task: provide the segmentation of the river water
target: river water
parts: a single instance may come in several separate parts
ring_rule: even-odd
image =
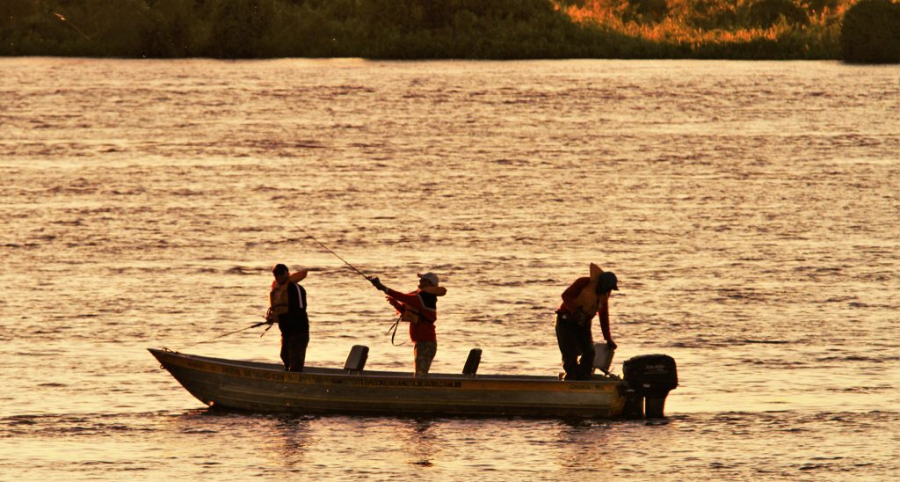
[[[900,477],[900,345],[898,331],[900,296],[900,69],[824,62],[579,61],[489,62],[372,62],[359,60],[171,61],[0,58],[0,283],[0,480],[322,480],[326,479],[539,480],[612,477],[622,480],[888,480]],[[552,318],[561,292],[593,262],[618,273],[621,290],[611,298],[612,332],[619,345],[613,371],[633,355],[664,352],[678,361],[680,385],[668,398],[665,421],[623,421],[259,415],[209,410],[180,387],[144,349],[163,346],[203,355],[276,362],[279,336],[251,330],[190,346],[262,320],[274,263],[309,268],[310,365],[339,366],[354,343],[370,346],[368,367],[411,371],[412,348],[389,343],[392,310],[366,281],[302,234],[306,230],[353,265],[401,291],[413,290],[417,272],[434,271],[449,291],[439,304],[437,372],[460,372],[469,348],[484,349],[480,373],[555,374],[561,369]]]

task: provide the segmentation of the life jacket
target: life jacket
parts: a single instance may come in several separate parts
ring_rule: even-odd
[[[421,306],[412,306],[406,303],[402,303],[402,308],[400,311],[400,320],[414,324],[422,322],[433,323],[437,318],[436,305],[437,297],[446,295],[447,289],[442,287],[427,286],[415,292]]]
[[[288,287],[293,285],[297,291],[300,305],[300,309],[305,311],[306,307],[305,293],[297,283],[301,280],[305,278],[306,274],[304,270],[291,274],[287,283],[280,285],[275,281],[273,281],[270,293],[270,312],[275,315],[277,321],[277,315],[284,314],[289,312],[289,302]]]
[[[306,293],[302,286],[293,282],[288,282],[283,285],[277,286],[270,292],[271,307],[270,308],[274,321],[277,321],[282,333],[296,333],[299,329],[301,332],[308,330],[309,323],[306,308]],[[290,307],[290,299],[292,290],[297,298],[298,309],[292,313]]]
[[[573,306],[570,306],[574,313],[576,322],[582,323],[593,318],[594,314],[598,311],[601,299],[600,295],[596,293],[600,276],[603,272],[600,267],[592,263],[590,266],[590,281],[588,285],[584,287],[574,301]]]
[[[400,316],[400,320],[406,322],[416,324],[420,322],[422,318],[422,316],[420,312],[414,308],[405,304]]]

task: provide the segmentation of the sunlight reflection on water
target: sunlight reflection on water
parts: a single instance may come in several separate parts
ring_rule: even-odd
[[[251,62],[32,59],[0,59],[0,190],[2,273],[0,472],[18,480],[188,480],[207,477],[276,480],[313,474],[318,478],[549,480],[591,475],[645,479],[888,479],[897,474],[898,385],[896,321],[900,255],[895,221],[900,210],[900,102],[896,70],[831,63],[570,61],[552,62],[371,62],[356,60],[284,60]],[[617,272],[622,290],[612,298],[612,329],[619,346],[613,370],[635,354],[666,353],[678,360],[680,385],[667,401],[666,422],[265,416],[206,410],[152,361],[145,347],[184,347],[257,322],[266,309],[269,268],[275,261],[313,268],[307,281],[312,325],[308,364],[338,367],[354,343],[370,346],[369,368],[410,370],[411,346],[392,347],[385,332],[394,318],[378,292],[295,229],[299,224],[356,266],[401,290],[412,289],[417,271],[437,271],[450,292],[439,306],[437,372],[459,372],[470,347],[483,348],[482,373],[555,374],[560,368],[552,321],[560,292],[593,261]],[[249,331],[186,350],[216,357],[276,361],[279,336]]]

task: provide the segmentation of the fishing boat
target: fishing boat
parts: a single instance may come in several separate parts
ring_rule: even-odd
[[[647,417],[662,417],[666,394],[678,384],[674,360],[665,355],[647,355],[626,361],[624,378],[607,373],[595,375],[591,380],[565,381],[553,376],[499,375],[478,375],[481,350],[471,350],[462,374],[431,374],[423,378],[415,378],[412,373],[387,371],[364,370],[369,348],[354,345],[343,368],[305,367],[303,372],[286,372],[280,364],[231,360],[186,354],[164,349],[148,349],[188,392],[208,406],[263,412],[486,416],[582,417],[609,418],[623,416],[644,417],[643,400],[647,400]]]

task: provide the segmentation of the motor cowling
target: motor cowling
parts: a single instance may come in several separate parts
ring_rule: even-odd
[[[674,359],[669,356],[660,354],[636,356],[625,361],[623,365],[623,373],[627,388],[626,415],[630,417],[639,418],[643,416],[644,408],[644,401],[646,398],[646,418],[659,418],[664,416],[665,399],[670,391],[678,386],[677,369]]]

